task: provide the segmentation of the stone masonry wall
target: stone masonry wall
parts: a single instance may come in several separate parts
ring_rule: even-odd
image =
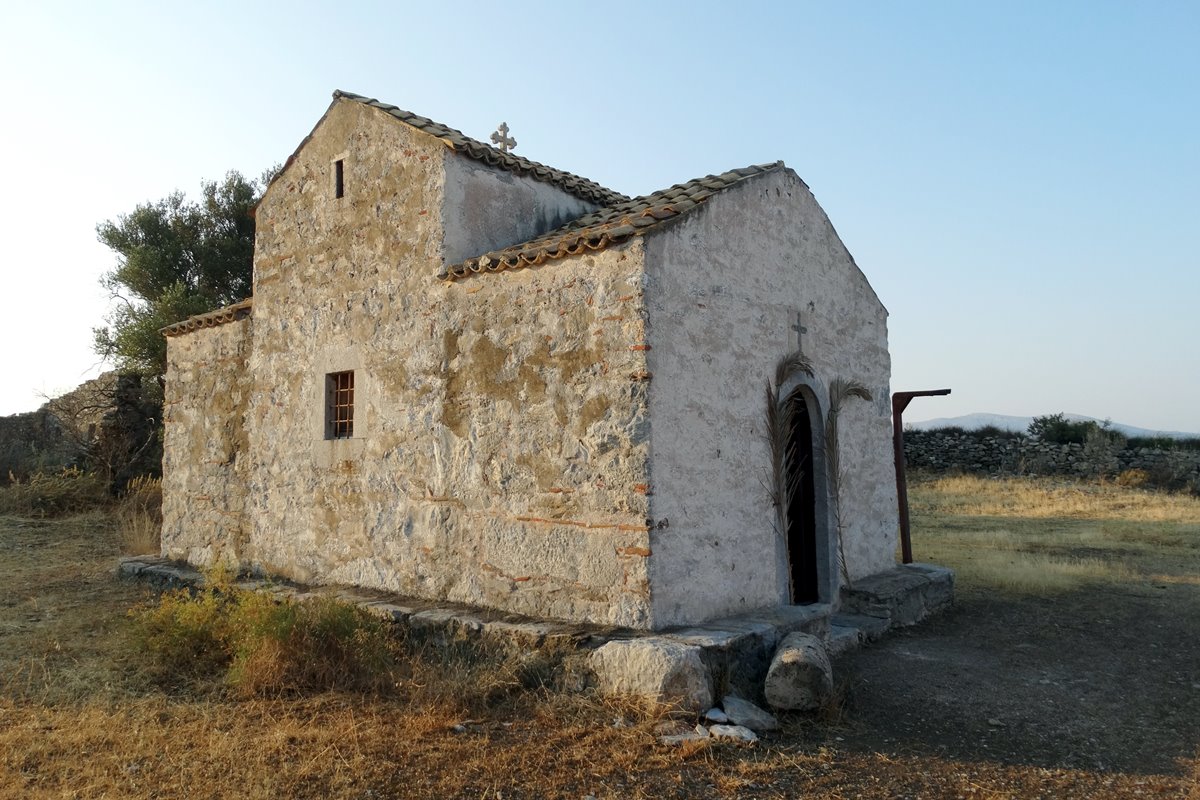
[[[54,470],[73,465],[86,465],[90,450],[94,445],[105,415],[112,410],[117,373],[111,371],[84,382],[74,389],[50,399],[35,411],[0,417],[0,485],[6,484],[10,478],[22,479],[39,470]]]
[[[646,403],[641,323],[641,250],[637,243],[533,269],[441,283],[435,279],[447,254],[441,224],[462,217],[447,208],[445,159],[461,158],[438,140],[404,126],[376,109],[345,101],[335,105],[259,205],[256,250],[248,508],[253,523],[244,563],[307,582],[345,583],[544,616],[638,627],[649,627]],[[321,424],[325,374],[353,369],[356,395],[353,439],[326,441]],[[330,166],[344,159],[345,197],[333,198]],[[530,193],[543,208],[555,207],[544,186]],[[472,237],[452,230],[456,243]]]
[[[648,363],[651,373],[652,578],[656,624],[667,624],[729,614],[789,602],[786,556],[768,489],[771,480],[764,389],[778,359],[795,349],[795,312],[803,311],[806,328],[802,347],[815,366],[814,389],[822,411],[828,408],[830,383],[838,376],[865,382],[875,400],[849,399],[842,408],[841,422],[842,490],[846,563],[853,578],[894,567],[897,510],[891,449],[886,312],[805,184],[790,171],[779,171],[731,188],[647,242]],[[836,532],[825,549],[830,560],[822,600],[836,598]]]
[[[237,564],[245,548],[247,529],[244,513],[247,466],[245,415],[250,393],[246,368],[252,322],[249,318],[168,338],[166,383],[164,394],[163,504],[162,554],[205,566],[221,558]]]
[[[1166,450],[1146,448],[1110,448],[1080,444],[1057,444],[1026,437],[982,437],[968,433],[911,430],[904,433],[906,466],[940,471],[957,470],[974,473],[1001,474],[1073,475],[1080,476],[1113,475],[1126,470],[1141,469],[1152,475],[1168,474],[1182,481],[1200,481],[1200,450]]]

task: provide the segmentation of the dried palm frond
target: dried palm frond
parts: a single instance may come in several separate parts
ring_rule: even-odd
[[[872,401],[872,396],[868,389],[860,382],[837,377],[830,385],[830,399],[825,431],[828,480],[833,498],[833,507],[838,543],[838,555],[839,569],[846,585],[850,583],[844,548],[841,493],[843,473],[840,462],[839,431],[838,420],[843,402],[851,397],[855,397],[868,401]]]
[[[772,484],[771,497],[778,513],[778,534],[783,535],[787,530],[786,501],[799,479],[799,475],[788,475],[787,467],[788,447],[793,421],[792,404],[781,404],[779,392],[781,387],[795,374],[802,373],[811,377],[814,373],[811,363],[799,350],[781,358],[776,364],[774,385],[768,380],[765,391],[767,435],[771,451],[772,465]]]
[[[780,390],[791,378],[801,373],[813,378],[814,372],[812,364],[799,350],[780,359],[776,364],[774,384],[768,380],[765,387],[767,437],[770,448],[772,478],[769,491],[772,502],[776,510],[776,534],[785,537],[788,529],[788,499],[792,496],[803,474],[800,470],[788,470],[794,413],[791,403],[781,403]],[[825,439],[826,465],[838,539],[838,562],[844,583],[849,584],[848,569],[844,552],[841,495],[842,475],[838,437],[838,419],[843,403],[852,396],[871,402],[871,393],[862,383],[838,377],[831,383],[829,408],[825,426]],[[788,574],[791,575],[791,553],[788,551]]]
[[[831,411],[840,407],[842,401],[852,396],[868,401],[872,401],[873,397],[865,385],[855,380],[849,380],[839,377],[832,382],[830,389]]]
[[[770,496],[776,512],[776,536],[785,537],[788,527],[788,501],[802,477],[797,469],[790,474],[787,468],[794,412],[790,403],[780,403],[780,388],[795,374],[802,373],[811,377],[813,373],[812,364],[798,351],[779,359],[776,366],[774,386],[768,379],[765,390],[767,437],[771,455],[771,473]],[[792,574],[791,553],[786,548],[789,580]]]
[[[794,487],[795,477],[789,475],[787,469],[790,433],[793,422],[793,412],[790,404],[781,404],[777,390],[768,382],[766,388],[766,408],[767,436],[771,454],[771,499],[778,512],[778,533],[782,535],[786,530],[786,500],[790,495],[790,489]]]
[[[796,351],[778,360],[776,367],[775,382],[776,392],[793,376],[799,372],[811,377],[815,374],[812,364],[802,352]]]

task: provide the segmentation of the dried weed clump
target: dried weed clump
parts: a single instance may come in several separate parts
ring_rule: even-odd
[[[468,716],[482,715],[535,696],[545,699],[562,683],[563,665],[560,655],[544,649],[525,652],[473,641],[433,641],[417,642],[410,639],[402,644],[407,667],[407,692],[415,702],[429,706],[440,706]]]
[[[139,476],[128,483],[114,510],[114,517],[120,531],[124,552],[133,555],[159,553],[161,545],[162,511],[162,488],[161,479]]]
[[[149,660],[149,670],[161,682],[197,685],[217,679],[244,696],[268,696],[330,690],[385,692],[394,686],[398,643],[387,622],[334,598],[320,597],[297,601],[233,587],[218,578],[207,588],[192,594],[184,590],[166,593],[150,607],[134,612],[135,640]]]
[[[73,467],[54,472],[35,472],[22,482],[10,472],[8,485],[0,487],[0,514],[5,514],[33,518],[55,518],[84,513],[107,505],[112,501],[104,483],[96,476]]]

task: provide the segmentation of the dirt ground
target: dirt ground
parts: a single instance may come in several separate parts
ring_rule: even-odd
[[[919,755],[1038,768],[1049,767],[1131,775],[1188,775],[1200,742],[1200,593],[1196,586],[1181,584],[1150,587],[1087,588],[1049,599],[1006,596],[964,588],[952,610],[844,658],[839,667],[853,675],[853,708],[847,717],[846,747],[893,753],[897,758]]]
[[[721,745],[679,749],[658,744],[653,720],[639,720],[599,701],[530,697],[472,713],[415,706],[411,700],[331,696],[253,701],[165,692],[146,683],[129,646],[127,609],[145,598],[142,589],[114,580],[117,537],[101,516],[72,521],[0,520],[0,798],[234,797],[691,798],[1033,798],[1200,797],[1196,759],[1200,735],[1200,586],[1191,563],[1148,579],[1144,574],[1040,596],[960,582],[957,605],[940,616],[842,658],[836,665],[846,702],[819,718],[795,715],[753,747]]]

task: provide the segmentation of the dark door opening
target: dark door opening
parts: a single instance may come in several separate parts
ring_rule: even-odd
[[[797,391],[788,398],[790,424],[786,464],[789,492],[787,500],[787,549],[791,582],[791,599],[793,604],[807,604],[819,601],[817,558],[816,504],[814,474],[815,468],[812,417],[802,393]]]

